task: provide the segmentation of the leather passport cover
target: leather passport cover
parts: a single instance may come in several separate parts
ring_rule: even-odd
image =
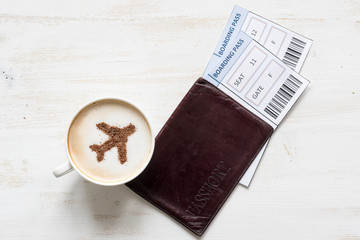
[[[126,185],[139,195],[165,212],[197,235],[202,235],[227,198],[273,131],[272,127],[247,110],[224,93],[200,77],[189,91],[166,123],[156,138],[154,154],[147,168],[135,179]]]

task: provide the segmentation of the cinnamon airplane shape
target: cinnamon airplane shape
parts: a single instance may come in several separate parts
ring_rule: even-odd
[[[136,130],[134,125],[130,123],[129,125],[123,128],[114,127],[103,122],[96,124],[97,128],[109,136],[109,140],[100,145],[92,144],[94,145],[89,146],[89,148],[97,154],[97,159],[100,163],[104,158],[104,154],[108,151],[114,147],[117,147],[118,151],[118,158],[122,165],[123,164],[127,161],[127,157],[126,144],[128,140],[128,137],[133,134]]]

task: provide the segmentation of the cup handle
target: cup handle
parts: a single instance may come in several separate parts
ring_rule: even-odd
[[[56,168],[53,171],[54,176],[57,177],[57,178],[62,176],[72,171],[73,170],[74,170],[70,163],[68,161],[60,165]]]

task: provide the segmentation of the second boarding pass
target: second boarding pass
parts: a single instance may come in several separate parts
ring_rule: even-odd
[[[238,6],[235,6],[224,29],[220,39],[213,53],[205,71],[203,77],[215,85],[220,89],[232,97],[246,108],[271,125],[275,129],[310,82],[298,74],[310,49],[312,42],[313,41],[294,32],[255,14]],[[240,184],[248,187],[268,143],[267,142],[240,181]]]

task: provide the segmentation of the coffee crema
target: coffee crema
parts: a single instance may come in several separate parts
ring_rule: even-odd
[[[71,159],[78,169],[84,174],[90,178],[102,182],[115,182],[122,181],[135,175],[147,163],[148,157],[151,151],[152,143],[151,130],[146,119],[137,109],[130,105],[119,100],[101,100],[90,105],[83,109],[74,119],[70,127],[67,142]],[[97,154],[88,147],[95,144],[100,145],[109,140],[109,136],[97,128],[97,124],[103,122],[111,126],[121,128],[128,126],[131,124],[136,127],[136,131],[128,137],[126,144],[126,149],[127,161],[122,165],[119,160],[118,148],[114,147],[105,152],[102,162],[97,160]]]

